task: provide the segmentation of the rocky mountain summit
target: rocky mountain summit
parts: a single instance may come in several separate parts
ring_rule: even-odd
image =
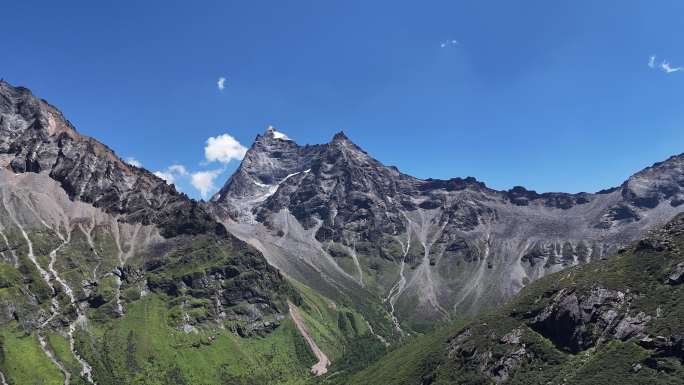
[[[211,201],[212,209],[229,230],[262,251],[269,261],[285,273],[314,287],[334,286],[349,291],[362,289],[372,292],[396,318],[397,329],[403,323],[417,328],[422,321],[439,319],[452,314],[474,314],[484,308],[500,304],[531,282],[547,274],[613,254],[649,229],[663,224],[684,209],[684,155],[676,156],[638,172],[618,187],[594,193],[537,193],[519,186],[507,191],[497,191],[471,177],[446,180],[420,179],[402,173],[395,167],[382,165],[340,132],[327,144],[301,146],[270,127],[264,134],[258,136],[235,173]]]

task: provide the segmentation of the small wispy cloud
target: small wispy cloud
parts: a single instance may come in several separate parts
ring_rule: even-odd
[[[124,159],[124,162],[130,165],[137,167],[142,167],[142,163],[133,157],[126,157],[128,158]]]
[[[214,170],[195,172],[191,174],[191,182],[192,186],[198,190],[203,198],[207,198],[216,188],[215,183],[216,178],[224,171],[221,169]]]
[[[215,162],[217,161],[226,164],[233,160],[240,160],[245,156],[247,149],[228,133],[208,138],[204,149],[206,161],[209,162]]]
[[[662,63],[661,64],[661,68],[664,72],[669,73],[678,72],[684,70],[684,68],[682,67],[672,67],[669,62],[664,62]]]
[[[177,174],[181,176],[187,176],[188,172],[184,165],[175,164],[168,167],[167,170],[170,172]]]
[[[658,65],[656,63],[656,56],[652,54],[649,58],[648,65],[651,69],[655,69],[658,68],[664,72],[668,74],[676,72],[684,71],[684,67],[673,67],[669,62],[664,60]]]
[[[449,46],[456,46],[461,44],[456,40],[446,40],[442,42],[441,41],[440,46],[441,48],[445,48]]]
[[[217,86],[220,91],[223,91],[225,87],[225,83],[226,79],[225,77],[219,77],[218,81],[217,82]]]

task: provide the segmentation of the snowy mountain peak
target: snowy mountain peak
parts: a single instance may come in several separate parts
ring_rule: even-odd
[[[269,125],[265,134],[267,137],[271,137],[275,139],[286,140],[291,140],[287,135],[283,133],[276,130],[274,126],[270,125]]]

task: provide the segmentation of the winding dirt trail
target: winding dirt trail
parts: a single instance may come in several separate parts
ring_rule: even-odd
[[[319,361],[311,367],[311,372],[316,376],[324,375],[328,370],[327,368],[331,363],[328,358],[316,344],[310,334],[305,322],[295,306],[290,302],[288,300],[289,311],[297,328],[309,346],[314,355],[318,358]]]

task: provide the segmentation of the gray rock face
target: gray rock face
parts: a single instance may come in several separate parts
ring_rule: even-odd
[[[120,159],[106,146],[89,137],[80,135],[58,110],[43,100],[36,97],[26,88],[12,86],[0,80],[0,168],[9,168],[16,173],[29,172],[44,173],[60,183],[71,199],[87,202],[127,221],[161,226],[163,236],[173,236],[179,234],[196,234],[208,231],[224,231],[200,205],[146,170],[129,165]]]
[[[643,235],[646,230],[662,224],[684,209],[684,155],[675,156],[635,174],[619,187],[595,193],[538,193],[519,187],[506,191],[496,191],[471,177],[446,180],[418,179],[379,163],[340,132],[327,144],[302,147],[270,130],[258,137],[236,172],[211,202],[212,210],[232,232],[259,248],[274,266],[314,287],[334,281],[336,286],[365,288],[375,293],[401,320],[438,319],[451,312],[473,314],[484,308],[500,304],[529,282],[549,273],[615,253],[619,248]]]
[[[629,314],[629,307],[634,295],[618,291],[601,288],[595,288],[587,295],[578,295],[574,290],[562,290],[556,294],[551,303],[529,322],[530,327],[552,341],[560,348],[575,353],[585,350],[607,339],[615,339],[624,340],[641,337],[646,323],[652,318],[644,313]]]
[[[629,178],[621,187],[621,192],[623,197],[632,207],[652,209],[656,207],[663,202],[667,202],[673,207],[678,207],[684,203],[684,193],[682,187],[684,187],[684,163],[681,156],[674,156],[665,161],[657,163]]]

